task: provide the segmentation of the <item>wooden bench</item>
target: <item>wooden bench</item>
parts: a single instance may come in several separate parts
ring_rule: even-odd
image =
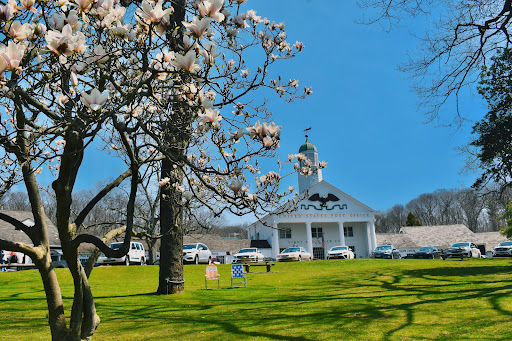
[[[266,272],[271,272],[271,267],[276,264],[266,261],[268,262],[256,263],[257,262],[251,263],[243,263],[244,271],[247,273],[251,272],[250,271],[250,267],[253,266],[265,266],[266,268]]]

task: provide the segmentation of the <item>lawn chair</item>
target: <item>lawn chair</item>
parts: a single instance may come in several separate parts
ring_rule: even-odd
[[[220,278],[217,267],[215,265],[211,265],[206,267],[205,282],[206,289],[208,289],[208,284],[207,284],[209,280],[217,280],[218,284],[218,287],[216,288],[220,288]]]
[[[239,287],[247,287],[247,282],[246,273],[243,268],[242,264],[233,264],[231,267],[231,286],[232,288]]]

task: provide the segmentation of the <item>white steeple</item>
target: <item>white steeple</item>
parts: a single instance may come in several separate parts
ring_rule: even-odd
[[[298,176],[299,194],[304,192],[314,185],[322,181],[322,170],[318,167],[319,165],[318,153],[317,149],[313,144],[308,141],[308,135],[306,135],[306,140],[304,144],[299,148],[299,153],[304,154],[311,163],[312,175],[303,176],[299,171]],[[300,168],[305,167],[305,161],[300,161]]]

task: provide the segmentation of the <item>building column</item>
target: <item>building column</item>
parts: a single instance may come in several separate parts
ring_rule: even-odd
[[[276,258],[279,253],[280,248],[279,245],[279,236],[278,223],[274,221],[273,223],[272,240],[272,257],[275,258]]]
[[[343,222],[338,222],[340,238],[340,245],[342,246],[346,246],[345,238],[344,233],[344,227]]]
[[[371,232],[372,250],[373,250],[377,247],[376,238],[375,228],[374,221],[370,221],[370,228]]]
[[[307,245],[307,250],[313,257],[313,244],[312,237],[311,222],[306,222],[306,227]]]
[[[371,230],[371,226],[370,222],[366,222],[367,237],[368,253],[368,258],[369,258],[371,253],[373,250],[372,235]]]

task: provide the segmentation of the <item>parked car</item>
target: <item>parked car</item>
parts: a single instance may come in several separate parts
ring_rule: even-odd
[[[355,256],[351,249],[347,246],[334,246],[329,250],[327,255],[327,259],[353,259],[356,257]]]
[[[210,264],[213,257],[211,252],[205,244],[201,243],[189,243],[183,245],[183,260],[184,262],[197,264],[201,263]]]
[[[371,253],[371,258],[382,258],[397,259],[401,259],[401,256],[398,250],[392,245],[381,245],[383,246],[379,246]]]
[[[429,259],[440,259],[441,257],[441,253],[436,247],[430,246],[424,246],[426,247],[421,247],[413,254],[412,258],[419,259],[424,259],[422,258]]]
[[[493,257],[512,257],[512,241],[504,241],[506,242],[502,242],[497,246],[493,249],[492,253]]]
[[[278,253],[277,258],[276,258],[278,262],[289,261],[298,261],[309,260],[313,259],[311,253],[307,252],[304,247],[290,247],[292,248],[287,248],[283,250],[279,255]]]
[[[130,248],[127,255],[117,258],[113,258],[107,257],[102,253],[97,261],[98,265],[105,265],[122,264],[126,265],[135,264],[146,265],[145,250],[143,244],[139,242],[130,242]],[[108,246],[113,250],[117,250],[121,248],[123,244],[121,241],[116,243],[112,243]]]
[[[233,255],[234,256],[233,263],[250,262],[257,262],[264,261],[265,257],[257,248],[244,248],[246,249],[241,249],[240,251]]]
[[[443,251],[442,258],[461,258],[465,257],[470,258],[481,258],[481,252],[478,247],[474,243],[470,242],[460,242],[452,244],[448,249]]]
[[[212,264],[217,265],[221,264],[221,263],[220,259],[216,258],[213,258],[211,261]]]

